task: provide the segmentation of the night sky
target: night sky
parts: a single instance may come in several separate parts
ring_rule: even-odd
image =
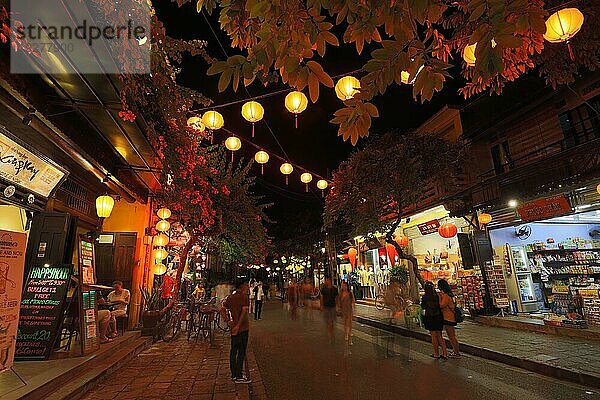
[[[334,90],[321,86],[320,97],[316,104],[310,103],[306,111],[299,115],[299,128],[294,130],[294,117],[284,107],[285,93],[259,100],[265,110],[264,120],[256,124],[256,136],[252,141],[269,152],[280,155],[316,174],[329,178],[334,169],[356,149],[350,144],[337,137],[337,126],[330,123],[333,113],[343,105],[335,95]],[[288,225],[296,223],[298,215],[306,214],[317,230],[324,202],[313,180],[309,194],[305,192],[305,187],[299,180],[299,173],[294,172],[290,177],[290,184],[286,187],[284,177],[279,171],[280,161],[272,159],[265,167],[265,174],[261,177],[259,165],[254,166],[257,177],[256,193],[264,195],[264,202],[273,204],[266,213],[278,224],[269,227],[270,235],[283,239],[295,232]],[[390,87],[386,94],[372,100],[379,110],[380,117],[373,120],[371,136],[393,128],[409,129],[416,127],[446,104],[459,105],[465,103],[455,91],[461,82],[449,81],[444,92],[435,96],[431,102],[421,104],[412,99],[411,87],[407,85]],[[220,60],[240,52],[236,49],[232,49],[227,35],[221,31],[215,15],[211,16],[196,13],[195,4],[187,4],[180,8],[174,2],[157,2],[155,6],[159,18],[164,24],[170,37],[185,39],[199,39],[208,41],[207,53]],[[266,87],[256,80],[246,90],[242,87],[235,93],[231,87],[221,94],[217,90],[218,76],[208,77],[206,73],[208,66],[201,57],[185,57],[178,83],[197,90],[209,97],[218,105],[288,88],[282,84],[273,84]],[[343,44],[338,48],[328,46],[322,65],[332,77],[360,69],[365,64],[368,54],[379,45],[366,46],[362,56],[358,56],[353,46]],[[226,128],[247,139],[251,139],[251,125],[241,117],[241,104],[219,109],[224,116]],[[257,149],[243,144],[242,149],[236,153],[236,157],[252,158]],[[216,140],[224,140],[228,134],[221,132],[216,134]]]

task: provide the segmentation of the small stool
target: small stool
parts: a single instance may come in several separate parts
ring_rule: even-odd
[[[127,314],[115,317],[116,322],[116,326],[117,332],[120,332],[122,336],[123,335],[128,325],[128,314]]]

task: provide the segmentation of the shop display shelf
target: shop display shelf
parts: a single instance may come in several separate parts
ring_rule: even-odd
[[[589,262],[584,260],[580,260],[560,261],[554,260],[556,261],[542,261],[545,267],[556,267],[572,265],[581,266],[600,266],[600,262],[598,261]]]
[[[550,252],[571,252],[580,251],[585,252],[596,251],[600,251],[600,248],[575,248],[571,249],[569,248],[567,249],[550,249],[530,250],[526,252],[529,254],[536,254]]]
[[[548,275],[553,276],[600,276],[600,272],[596,272],[592,273],[551,273]]]

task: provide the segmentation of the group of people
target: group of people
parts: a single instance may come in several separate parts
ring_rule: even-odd
[[[262,320],[262,315],[263,301],[266,299],[268,291],[267,287],[263,283],[262,281],[257,281],[253,279],[250,282],[249,287],[250,291],[249,296],[249,313],[254,315],[254,320]]]
[[[452,347],[452,351],[449,357],[456,358],[460,357],[460,351],[455,328],[457,324],[456,305],[454,301],[454,295],[449,284],[446,280],[440,279],[437,284],[437,292],[432,282],[427,281],[424,285],[424,294],[421,299],[421,307],[424,313],[423,320],[426,329],[430,332],[433,349],[431,356],[436,359],[448,359],[448,354],[445,341],[441,333],[445,329]]]

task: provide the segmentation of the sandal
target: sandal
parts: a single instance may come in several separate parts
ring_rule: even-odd
[[[441,357],[437,356],[433,355],[435,354],[430,354],[430,357],[435,359],[439,359]]]
[[[106,337],[102,338],[101,337],[100,342],[101,344],[108,343],[113,341],[113,339]]]

